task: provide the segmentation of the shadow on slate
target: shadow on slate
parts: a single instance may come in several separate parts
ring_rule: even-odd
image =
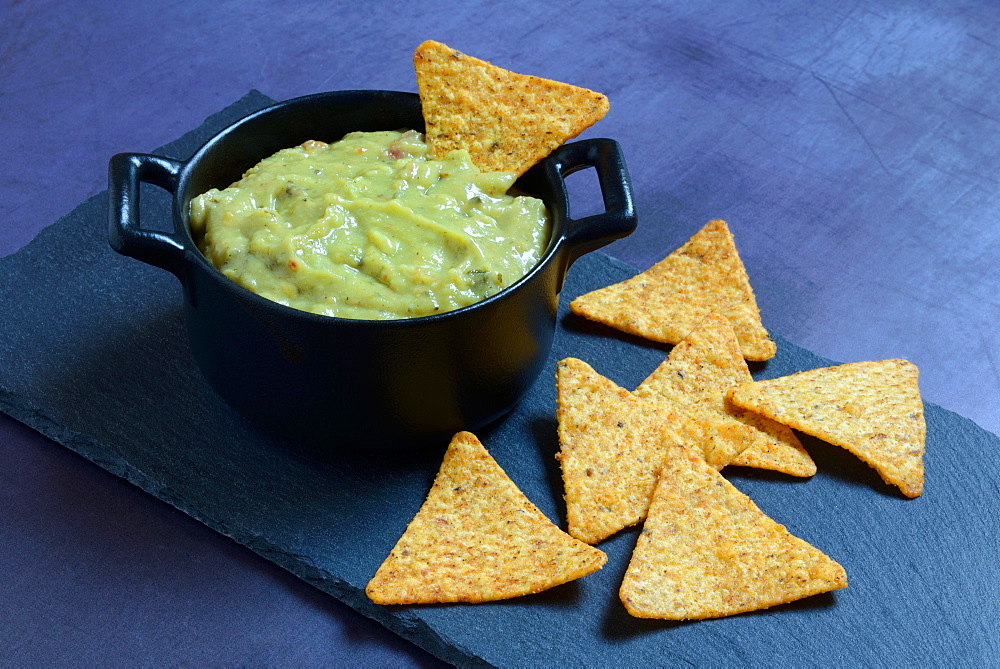
[[[552,665],[785,664],[913,664],[932,657],[960,664],[981,664],[998,656],[996,628],[1000,577],[996,550],[1000,440],[968,420],[928,403],[927,484],[923,497],[908,501],[841,450],[807,438],[821,469],[810,481],[738,469],[726,474],[769,515],[840,562],[849,574],[849,589],[757,613],[716,620],[680,623],[632,619],[618,602],[617,591],[638,531],[625,531],[600,545],[610,556],[604,569],[579,581],[530,597],[480,605],[377,607],[364,597],[364,586],[419,507],[431,483],[445,445],[399,459],[319,463],[257,431],[227,407],[202,380],[187,349],[179,287],[172,275],[114,253],[108,246],[106,192],[86,201],[16,254],[0,260],[0,409],[283,567],[443,659],[458,665],[526,665],[543,658]],[[564,513],[556,453],[554,369],[558,358],[578,356],[621,385],[634,387],[662,360],[669,348],[633,339],[567,314],[564,305],[577,294],[630,277],[636,270],[597,252],[578,261],[566,280],[559,330],[547,368],[515,412],[478,432],[481,439],[508,474],[544,513],[560,523]],[[221,127],[272,101],[254,91],[157,153],[184,159]],[[833,363],[777,337],[778,357],[753,369],[759,379]],[[143,192],[144,220],[169,220],[168,199],[152,187]]]

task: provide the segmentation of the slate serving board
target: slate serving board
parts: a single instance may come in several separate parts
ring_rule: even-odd
[[[459,665],[579,665],[768,664],[899,665],[933,661],[983,665],[1000,658],[998,639],[1000,439],[952,412],[927,403],[927,481],[924,496],[910,501],[882,483],[872,470],[835,447],[804,438],[820,472],[808,481],[752,470],[728,469],[725,474],[768,514],[839,561],[848,573],[850,588],[765,611],[712,621],[677,623],[632,619],[618,602],[617,589],[638,531],[626,531],[600,545],[610,557],[602,572],[538,595],[491,604],[382,608],[369,603],[362,589],[424,499],[445,446],[392,460],[318,462],[257,431],[227,407],[202,380],[187,349],[179,287],[171,275],[113,253],[106,242],[106,192],[89,199],[16,254],[0,260],[0,409],[283,567],[443,659]],[[557,336],[547,369],[515,412],[477,434],[508,474],[543,512],[558,523],[564,516],[556,451],[554,368],[556,360],[572,354],[627,388],[636,386],[669,350],[577,319],[564,310],[570,297],[633,275],[635,269],[596,252],[577,261],[566,282]],[[157,153],[184,159],[215,131],[272,100],[254,91]],[[778,337],[778,357],[753,369],[759,379],[833,363]],[[143,187],[144,221],[168,221],[167,195]]]

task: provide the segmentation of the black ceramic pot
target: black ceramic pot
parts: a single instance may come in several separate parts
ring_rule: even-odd
[[[225,188],[265,156],[310,139],[334,142],[350,131],[412,128],[424,130],[419,99],[416,94],[386,91],[341,91],[308,96],[279,103],[250,115],[220,132],[185,162],[147,154],[116,154],[109,168],[110,244],[116,251],[172,272],[183,288],[190,343],[194,357],[210,385],[234,408],[264,427],[321,454],[332,455],[380,447],[409,447],[447,438],[460,429],[475,430],[509,411],[540,374],[551,348],[559,293],[567,270],[577,257],[634,231],[636,223],[627,171],[618,144],[603,138],[566,144],[521,177],[515,187],[545,201],[552,219],[552,235],[542,261],[521,280],[495,296],[456,311],[419,318],[385,321],[340,319],[303,312],[267,300],[237,285],[214,268],[198,250],[188,225],[189,200],[211,188]],[[606,212],[577,220],[569,219],[565,176],[587,167],[596,168]],[[173,194],[173,231],[163,232],[139,225],[139,183],[154,183]]]

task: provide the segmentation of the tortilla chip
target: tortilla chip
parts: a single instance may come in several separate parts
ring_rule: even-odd
[[[923,458],[926,434],[923,406],[918,385],[918,368],[906,360],[890,359],[881,361],[852,363],[806,371],[779,378],[738,386],[730,392],[729,398],[734,404],[751,410],[847,450],[875,469],[886,483],[897,486],[909,498],[917,497],[922,493],[924,476]]]
[[[665,461],[648,514],[620,588],[620,597],[628,612],[634,617],[678,620],[713,618],[766,608],[847,586],[846,572],[839,564],[805,541],[790,534],[785,527],[768,517],[746,496],[695,455],[684,449],[675,449]]]
[[[816,464],[795,433],[787,426],[748,410],[731,406],[727,399],[727,408],[737,419],[752,430],[746,434],[755,443],[732,460],[731,465],[774,471],[792,476],[807,478],[815,475],[817,469]]]
[[[452,150],[463,149],[468,151],[474,164],[482,171],[509,171],[520,175],[566,141],[577,136],[604,116],[609,108],[608,97],[590,90],[533,76],[517,74],[464,54],[438,42],[426,41],[415,50],[414,63],[426,130],[426,141],[437,156],[442,157]]]
[[[701,455],[707,464],[719,471],[731,463],[747,448],[751,441],[748,437],[748,432],[743,425],[703,420],[695,420],[681,414],[676,414],[676,425],[674,432],[679,438],[679,442],[685,445],[695,453]]]
[[[713,422],[728,426],[728,433],[715,435],[717,440],[730,439],[729,451],[735,454],[730,464],[772,470],[795,476],[811,477],[816,471],[816,465],[792,430],[786,426],[742,409],[727,407],[726,394],[731,388],[753,380],[730,322],[719,314],[711,313],[672,349],[668,357],[635,391],[636,395],[660,404],[665,403],[694,419]]]
[[[628,280],[579,296],[570,303],[571,310],[581,316],[647,339],[672,344],[680,342],[712,311],[720,313],[730,320],[736,333],[743,356],[749,360],[768,360],[776,354],[776,347],[762,324],[759,309],[744,266],[738,254],[733,237],[724,221],[716,220],[708,223],[682,246],[656,265]]]
[[[598,373],[586,363],[574,358],[566,358],[557,364],[557,414],[560,451],[556,457],[561,464],[567,513],[567,530],[572,536],[593,545],[624,528],[641,522],[645,517],[665,451],[665,431],[673,420],[670,413],[634,395]],[[680,438],[670,435],[674,442]]]
[[[370,599],[379,604],[411,604],[491,601],[536,593],[581,577],[600,569],[607,559],[604,553],[573,538],[551,523],[521,492],[472,433],[460,432],[453,437],[427,499],[365,589]]]

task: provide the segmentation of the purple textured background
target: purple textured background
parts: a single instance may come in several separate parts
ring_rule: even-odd
[[[988,2],[880,2],[678,3],[668,7],[590,2],[548,6],[533,2],[483,3],[273,3],[272,2],[0,3],[0,256],[12,253],[81,201],[105,188],[107,158],[119,151],[147,151],[183,134],[254,87],[276,100],[323,90],[354,88],[415,89],[409,53],[429,37],[510,68],[588,86],[611,96],[612,112],[590,134],[618,138],[630,163],[640,217],[640,231],[606,251],[642,269],[661,258],[712,217],[728,219],[757,292],[767,327],[795,343],[836,361],[904,357],[921,367],[924,397],[1000,433],[998,354],[1000,309],[998,161],[1000,9]],[[25,427],[0,414],[0,575],[0,657],[22,663],[159,664],[176,663],[430,665],[435,660],[304,583]]]

